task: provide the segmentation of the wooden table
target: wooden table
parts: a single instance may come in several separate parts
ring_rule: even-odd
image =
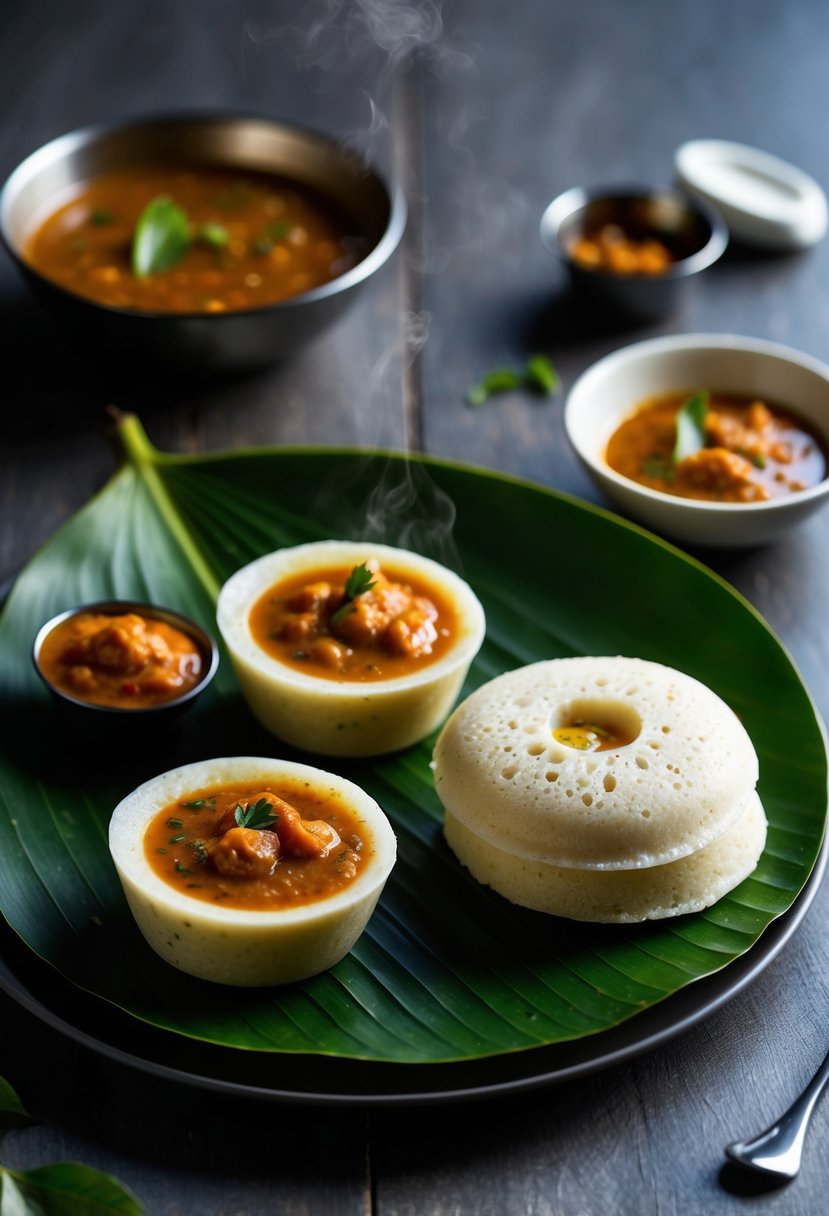
[[[538,244],[538,219],[548,200],[568,185],[670,180],[674,147],[687,138],[707,135],[744,140],[786,157],[825,182],[829,151],[828,11],[805,0],[732,0],[535,3],[531,0],[300,6],[281,0],[136,0],[129,5],[31,0],[0,15],[0,175],[45,139],[91,121],[169,108],[226,107],[277,114],[355,141],[402,183],[410,201],[410,221],[402,250],[343,321],[284,365],[256,376],[192,385],[125,364],[102,374],[92,353],[59,345],[5,258],[0,269],[0,343],[4,398],[0,422],[0,577],[10,578],[42,541],[107,479],[113,465],[102,435],[105,404],[136,409],[159,447],[192,451],[261,443],[349,444],[416,449],[508,471],[596,501],[563,436],[562,403],[511,393],[476,411],[465,405],[465,390],[493,365],[519,363],[538,349],[551,354],[566,387],[595,357],[649,334],[702,330],[769,336],[822,358],[829,357],[829,242],[799,257],[733,251],[702,283],[688,310],[654,327],[587,333],[569,315],[561,274]],[[108,1061],[45,1028],[0,995],[0,1070],[43,1124],[2,1138],[0,1161],[21,1167],[74,1158],[117,1175],[137,1192],[149,1213],[489,1214],[722,1213],[745,1210],[748,1200],[722,1185],[723,1144],[765,1126],[794,1097],[827,1050],[829,899],[820,891],[801,929],[756,982],[706,1021],[656,1051],[598,1075],[504,1101],[412,1111],[345,1112],[282,1107],[199,1092]],[[825,716],[829,710],[828,511],[774,546],[702,556],[761,611],[786,644]],[[829,1106],[817,1112],[801,1178],[751,1205],[773,1215],[825,1211]]]

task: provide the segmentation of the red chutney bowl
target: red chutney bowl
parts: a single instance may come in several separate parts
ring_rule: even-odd
[[[218,647],[212,635],[190,618],[177,611],[138,601],[106,600],[67,609],[48,620],[38,631],[33,643],[32,656],[35,669],[48,690],[66,725],[82,729],[91,725],[118,733],[167,727],[176,722],[191,708],[210,683],[218,667],[219,657]],[[56,632],[74,619],[86,616],[116,620],[136,615],[149,625],[158,624],[168,637],[182,636],[196,660],[197,671],[189,675],[180,692],[167,695],[152,691],[141,700],[142,669],[138,665],[141,659],[140,648],[126,656],[124,666],[118,664],[118,647],[124,644],[124,628],[113,638],[98,640],[110,643],[107,654],[102,656],[100,645],[96,658],[104,658],[104,665],[93,663],[90,670],[83,662],[82,648],[77,655],[81,669],[76,689],[56,667],[54,656]],[[127,686],[118,705],[89,699],[83,695],[83,681],[87,670],[94,681],[96,668],[101,677]],[[123,703],[135,694],[135,704]],[[101,631],[108,629],[106,623],[101,623]],[[66,645],[75,645],[70,637]]]

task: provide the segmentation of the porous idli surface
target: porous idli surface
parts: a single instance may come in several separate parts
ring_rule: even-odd
[[[481,838],[512,855],[557,866],[603,870],[636,869],[661,865],[696,852],[731,829],[746,808],[758,779],[758,760],[750,738],[734,712],[708,686],[668,666],[635,658],[614,656],[559,659],[539,662],[502,675],[478,689],[453,714],[439,736],[434,755],[435,786],[447,812]],[[557,741],[552,731],[581,719],[612,726],[630,741],[605,751],[581,751]]]
[[[755,793],[737,823],[722,836],[688,856],[666,864],[643,869],[602,871],[559,867],[510,855],[474,833],[448,812],[444,829],[448,845],[477,881],[494,889],[511,902],[545,913],[583,921],[625,924],[671,917],[699,911],[714,904],[753,872],[766,843],[766,818],[759,798]]]

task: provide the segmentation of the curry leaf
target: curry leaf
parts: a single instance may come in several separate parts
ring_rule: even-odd
[[[26,1126],[38,1122],[24,1108],[13,1088],[4,1078],[0,1077],[0,1129],[14,1127]]]
[[[523,369],[500,368],[486,374],[479,383],[471,388],[467,394],[467,402],[476,407],[484,404],[492,395],[520,388],[529,388],[548,396],[552,395],[557,391],[560,381],[555,369],[547,356],[539,354],[530,358]]]
[[[688,399],[679,410],[676,417],[676,435],[672,458],[675,467],[685,458],[701,450],[705,445],[705,424],[708,407],[709,395],[707,391],[700,391]]]
[[[225,248],[229,243],[229,233],[226,227],[216,222],[209,222],[202,225],[198,230],[198,239],[214,248],[221,249]]]
[[[552,396],[558,389],[560,382],[558,374],[547,356],[539,354],[534,356],[528,360],[524,375],[524,379],[528,386],[534,386],[545,395]]]
[[[80,1164],[67,1162],[21,1171],[0,1167],[0,1216],[141,1216],[143,1209],[137,1198],[122,1184],[112,1177]]]
[[[132,254],[132,267],[134,275],[140,278],[170,268],[179,262],[186,252],[190,243],[190,227],[186,212],[169,198],[158,195],[147,205],[137,222],[133,239]]]

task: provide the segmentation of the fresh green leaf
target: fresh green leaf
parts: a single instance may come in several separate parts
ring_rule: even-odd
[[[796,669],[767,624],[734,591],[695,560],[619,518],[544,488],[441,460],[334,450],[262,450],[195,457],[155,453],[134,417],[120,423],[129,458],[110,483],[48,542],[19,576],[0,621],[0,907],[22,942],[74,984],[137,1019],[181,1037],[257,1054],[262,1084],[280,1088],[307,1056],[381,1060],[408,1073],[413,1063],[476,1059],[580,1040],[605,1032],[681,990],[692,1005],[694,984],[747,953],[773,919],[793,907],[819,852],[826,821],[827,760],[819,716]],[[51,708],[29,659],[34,629],[70,603],[117,596],[170,604],[209,628],[219,586],[243,564],[276,548],[332,537],[364,540],[366,512],[378,489],[415,484],[423,522],[450,503],[457,512],[451,538],[466,577],[485,607],[488,635],[463,692],[523,663],[567,655],[633,654],[680,668],[713,688],[739,714],[759,754],[761,798],[769,820],[769,845],[751,879],[704,913],[643,925],[604,927],[567,924],[516,908],[473,881],[450,853],[442,837],[442,813],[429,766],[434,740],[381,759],[330,762],[383,805],[398,837],[398,859],[367,928],[352,952],[331,971],[286,989],[245,991],[200,983],[162,962],[134,928],[105,840],[115,802],[159,770],[158,754],[139,750],[112,773],[95,766],[44,769],[38,748]],[[202,756],[281,754],[281,745],[256,724],[244,705],[230,663],[223,662],[209,691],[182,721],[165,768]],[[400,545],[411,522],[388,514],[375,540]],[[549,561],[539,547],[539,538],[567,537]],[[585,595],[599,571],[614,596]],[[431,555],[446,554],[442,531]],[[87,949],[94,916],[98,947]],[[326,486],[327,493],[308,496],[308,486]],[[497,535],[509,535],[510,544],[492,547]]]
[[[700,391],[692,396],[683,404],[676,417],[676,437],[672,457],[674,467],[687,457],[701,450],[705,445],[705,422],[708,408],[709,396],[708,391]]]
[[[278,816],[274,812],[272,804],[265,799],[260,799],[254,804],[238,804],[234,813],[234,818],[237,825],[241,827],[257,830],[269,829],[278,822]]]
[[[344,600],[342,604],[331,616],[329,623],[333,625],[340,622],[352,611],[354,602],[359,596],[371,590],[376,584],[372,571],[364,563],[353,568],[346,581],[344,588]]]
[[[229,233],[226,227],[216,222],[209,222],[202,225],[198,230],[198,239],[216,249],[222,249],[226,248],[230,240]]]
[[[91,212],[90,217],[90,222],[93,226],[100,227],[110,226],[114,223],[115,217],[113,211],[102,209],[96,209]]]
[[[480,382],[467,392],[467,403],[477,407],[483,405],[492,395],[521,388],[529,388],[548,396],[554,394],[559,386],[559,378],[550,360],[544,355],[539,354],[530,358],[523,369],[519,371],[509,368],[499,368],[485,375]]]
[[[186,212],[169,198],[159,195],[149,203],[140,216],[135,229],[132,250],[132,267],[134,275],[139,278],[168,269],[177,264],[185,254],[190,244],[190,226]]]
[[[133,1193],[115,1178],[80,1164],[67,1162],[21,1171],[0,1167],[0,1216],[141,1216],[143,1207]]]
[[[558,374],[547,356],[540,354],[530,358],[527,363],[524,376],[527,385],[536,388],[545,395],[552,396],[558,389],[560,385]]]
[[[4,1078],[0,1077],[0,1129],[15,1127],[26,1126],[36,1123],[38,1121],[26,1111],[13,1088]]]

